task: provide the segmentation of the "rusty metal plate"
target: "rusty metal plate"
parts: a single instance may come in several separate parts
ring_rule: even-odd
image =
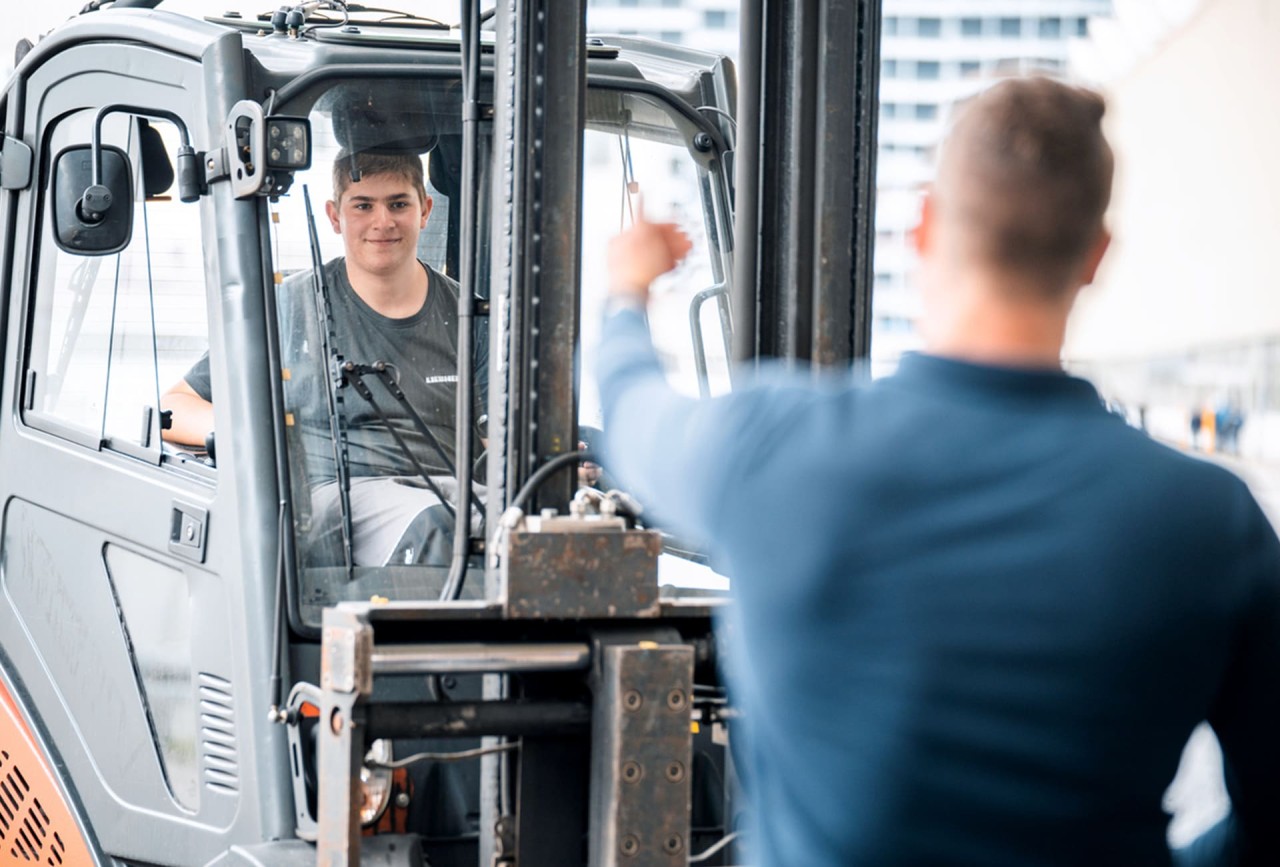
[[[655,531],[634,530],[611,532],[511,532],[503,572],[506,589],[505,613],[508,618],[575,619],[629,617],[658,617],[660,613],[657,578],[657,558],[661,550],[661,536]]]
[[[589,864],[593,867],[684,867],[689,861],[692,748],[691,715],[693,680],[693,649],[686,645],[659,645],[655,642],[644,642],[634,646],[604,646],[595,688],[591,780],[591,827]]]
[[[371,663],[373,640],[372,630],[366,625],[346,626],[334,626],[326,625],[322,632],[321,689],[344,693],[359,693],[367,696],[372,690],[372,670]]]

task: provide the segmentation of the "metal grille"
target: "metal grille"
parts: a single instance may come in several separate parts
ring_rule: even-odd
[[[0,750],[0,862],[42,863],[51,867],[62,867],[66,853],[66,847],[59,833],[52,827],[53,823],[39,799],[32,794],[30,786],[14,758],[6,750]]]
[[[198,676],[200,734],[202,745],[202,774],[207,788],[226,794],[238,793],[239,784],[233,699],[230,682],[218,676],[201,672]]]

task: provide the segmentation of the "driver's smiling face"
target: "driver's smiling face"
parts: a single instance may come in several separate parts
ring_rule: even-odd
[[[394,174],[375,174],[365,176],[349,185],[338,202],[327,202],[326,211],[335,232],[342,235],[349,267],[353,267],[370,274],[385,276],[394,274],[416,258],[418,236],[428,221],[432,206],[430,197],[423,199],[413,184],[407,179]]]

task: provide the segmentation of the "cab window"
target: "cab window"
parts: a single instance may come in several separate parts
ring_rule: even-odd
[[[207,312],[198,207],[178,201],[173,160],[180,138],[172,123],[122,113],[108,115],[103,121],[102,142],[126,155],[132,184],[132,227],[127,247],[108,255],[87,255],[62,249],[55,241],[54,168],[61,153],[91,141],[95,110],[84,109],[60,121],[48,134],[43,178],[48,192],[42,211],[24,395],[24,421],[89,447],[120,453],[156,464],[162,463],[160,390],[182,375],[207,346]]]

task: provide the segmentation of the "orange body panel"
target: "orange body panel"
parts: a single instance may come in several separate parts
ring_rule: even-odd
[[[94,861],[58,785],[13,700],[0,684],[0,866],[40,864],[46,867],[89,867]]]

